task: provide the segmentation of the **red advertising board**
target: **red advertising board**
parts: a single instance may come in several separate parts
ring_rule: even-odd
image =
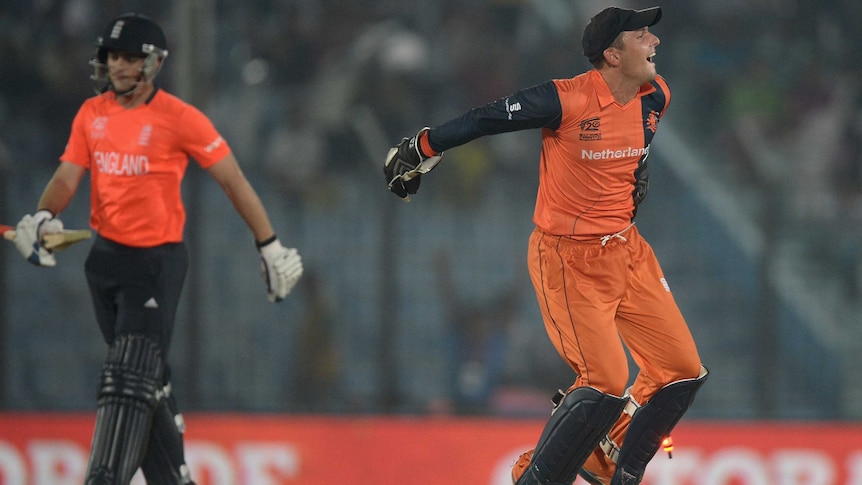
[[[543,421],[463,418],[350,417],[187,414],[187,458],[197,485],[278,485],[387,484],[438,485],[462,484],[481,485],[510,485],[509,468],[522,450],[532,447],[542,428]],[[643,485],[862,485],[862,425],[839,423],[682,422],[674,432],[673,459],[660,451],[650,465]],[[93,421],[91,414],[0,414],[0,485],[79,485],[83,481]],[[145,483],[139,475],[132,483],[138,485]]]

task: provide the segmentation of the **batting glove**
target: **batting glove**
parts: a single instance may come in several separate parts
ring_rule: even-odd
[[[33,215],[26,214],[16,226],[15,246],[25,259],[36,266],[52,267],[56,265],[56,261],[52,252],[42,246],[41,241],[44,234],[58,233],[63,231],[63,222],[53,216],[51,212],[43,209],[38,211]]]
[[[261,270],[262,276],[267,286],[269,302],[278,302],[285,298],[296,284],[303,273],[303,267],[301,258],[296,249],[283,247],[279,240],[274,236],[270,239],[258,244],[258,249],[261,256]]]
[[[403,138],[400,144],[390,149],[385,160],[383,168],[388,189],[406,201],[409,201],[409,194],[415,194],[418,190],[420,183],[420,175],[432,170],[442,158],[442,153],[431,157],[424,156],[419,147],[419,140],[421,135],[431,129],[426,127],[421,130],[411,138]]]

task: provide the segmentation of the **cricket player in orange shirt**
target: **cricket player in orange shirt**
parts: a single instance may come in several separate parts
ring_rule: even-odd
[[[70,137],[61,161],[38,202],[36,214],[24,216],[17,226],[16,245],[23,256],[38,266],[55,266],[55,256],[39,243],[44,234],[63,230],[58,215],[68,206],[86,172],[91,179],[90,224],[98,235],[85,262],[85,271],[101,333],[109,349],[101,374],[96,419],[85,485],[127,485],[139,467],[149,484],[193,484],[184,456],[182,417],[176,407],[167,359],[177,307],[188,264],[188,252],[182,238],[186,215],[181,198],[181,183],[191,157],[219,183],[250,230],[259,252],[270,302],[284,299],[303,273],[302,260],[295,249],[283,247],[255,190],[244,176],[229,146],[202,112],[153,84],[168,53],[164,32],[151,18],[136,14],[125,14],[111,21],[97,41],[95,58],[91,61],[100,94],[85,101],[73,121]]]
[[[534,449],[524,453],[512,469],[516,485],[571,484],[579,474],[591,484],[627,485],[641,483],[647,464],[688,408],[707,375],[685,321],[676,304],[655,255],[634,224],[635,212],[648,190],[647,160],[652,140],[670,101],[670,90],[653,63],[660,40],[649,28],[660,21],[662,12],[659,6],[637,11],[610,7],[593,16],[582,37],[583,52],[595,68],[571,79],[550,80],[472,110],[432,129],[426,128],[390,150],[383,167],[389,190],[405,199],[418,191],[421,175],[436,167],[444,151],[482,136],[527,129],[541,129],[542,141],[537,199],[533,219],[536,227],[529,240],[528,265],[547,333],[559,354],[577,373],[573,385],[555,399],[555,407]],[[630,388],[625,345],[640,369]]]

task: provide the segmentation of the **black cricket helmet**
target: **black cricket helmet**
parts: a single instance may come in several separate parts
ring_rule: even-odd
[[[145,59],[142,70],[142,81],[152,81],[157,75],[161,67],[162,62],[168,54],[166,38],[160,26],[147,16],[135,13],[126,13],[112,20],[95,42],[96,50],[95,57],[90,60],[90,65],[94,67],[95,72],[91,77],[97,84],[96,90],[101,93],[110,88],[110,80],[108,75],[107,62],[108,52],[112,51],[139,54]]]

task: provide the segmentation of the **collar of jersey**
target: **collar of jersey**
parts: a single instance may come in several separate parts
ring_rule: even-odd
[[[594,69],[590,73],[592,77],[592,82],[596,87],[596,91],[600,106],[604,108],[616,102],[606,82],[601,74],[598,70]],[[657,91],[655,87],[652,83],[647,83],[640,87],[637,97],[641,97]]]
[[[141,105],[144,106],[149,105],[159,91],[160,89],[158,85],[154,85],[154,88],[152,92],[148,97]],[[117,95],[114,91],[106,91],[105,94],[108,94],[116,102]]]

